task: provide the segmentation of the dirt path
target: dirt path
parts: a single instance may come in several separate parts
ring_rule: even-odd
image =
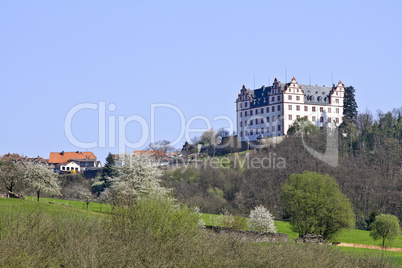
[[[402,252],[402,248],[396,248],[386,247],[384,248],[379,246],[367,245],[360,244],[344,243],[335,244],[338,246],[348,247],[365,248],[373,249],[384,250],[391,251]]]

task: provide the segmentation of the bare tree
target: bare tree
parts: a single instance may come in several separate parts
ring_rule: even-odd
[[[216,147],[219,143],[220,137],[219,139],[218,132],[212,129],[212,128],[210,129],[205,131],[201,136],[201,141],[203,141],[206,146],[208,146],[213,155],[215,157]]]
[[[16,164],[10,161],[1,161],[0,164],[0,181],[3,186],[9,191],[11,192],[15,191],[15,189],[22,185],[22,181],[23,175],[22,169]]]
[[[162,151],[166,154],[168,154],[177,150],[172,146],[170,141],[166,140],[161,140],[153,143],[150,143],[148,148],[146,149],[153,151]]]

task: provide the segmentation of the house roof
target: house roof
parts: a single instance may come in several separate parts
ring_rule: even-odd
[[[167,155],[166,153],[160,150],[155,151],[149,150],[137,150],[139,151],[134,151],[134,154],[139,154],[137,155],[145,154],[149,154],[154,157],[166,157]]]
[[[7,153],[9,154],[4,154],[0,159],[0,161],[11,161],[20,160],[21,158],[22,157],[18,154],[13,154]]]
[[[74,152],[66,152],[62,151],[64,152],[51,152],[49,158],[49,163],[52,164],[56,164],[63,163],[67,162],[72,159],[77,160],[95,160],[96,162],[96,156],[91,152],[78,152],[80,151]]]

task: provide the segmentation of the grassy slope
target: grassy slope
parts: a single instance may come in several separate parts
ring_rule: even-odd
[[[36,202],[36,199],[28,198],[25,200],[0,198],[0,214],[3,215],[13,212],[17,213],[23,209],[30,211],[37,209],[44,211],[52,215],[66,214],[66,212],[78,212],[90,217],[98,217],[106,214],[98,212],[106,212],[110,210],[110,206],[104,204],[90,203],[88,212],[85,208],[86,204],[81,201],[74,201],[62,200],[51,198],[41,198],[40,203]],[[382,244],[378,241],[375,241],[368,236],[369,232],[358,230],[353,230],[349,231],[346,231],[339,236],[337,240],[347,243],[351,243],[373,245],[377,245]],[[340,250],[356,254],[384,254],[393,258],[395,263],[402,266],[402,252],[385,252],[378,250],[369,249],[351,248],[339,247]],[[275,224],[279,232],[288,234],[290,241],[294,240],[298,236],[296,232],[291,231],[289,223],[281,221],[275,221]],[[202,217],[208,226],[213,224],[213,218],[219,216],[214,214],[202,214]],[[402,235],[400,235],[396,241],[391,246],[402,248]],[[55,204],[49,204],[49,202],[55,202]]]
[[[65,200],[53,198],[40,198],[40,202],[38,203],[45,204],[49,204],[49,202],[54,202],[55,205],[63,206],[68,207],[72,207],[78,209],[86,209],[86,203],[82,201],[77,201]],[[109,212],[110,210],[110,206],[111,205],[92,202],[90,202],[88,208],[88,210],[98,212]],[[28,201],[32,201],[37,203],[37,201],[36,197],[26,197],[27,202]]]
[[[358,230],[354,229],[352,230],[348,230],[343,232],[338,236],[336,240],[340,242],[349,243],[369,245],[381,246],[382,242],[378,240],[374,241],[369,235],[369,231]],[[343,247],[339,247],[339,250],[353,254],[365,254],[382,256],[382,254],[389,257],[393,258],[395,264],[402,266],[402,252],[394,252],[371,249],[355,248]],[[292,241],[298,237],[297,233],[291,230],[289,222],[279,221],[275,221],[278,232],[288,234],[289,240]],[[205,214],[205,213],[201,215],[203,219],[207,225],[213,225],[214,221],[212,220],[219,215],[212,214]],[[399,237],[389,246],[400,248],[402,248],[402,235],[397,236]]]
[[[98,217],[105,214],[89,210],[89,211],[82,209],[82,202],[74,201],[70,201],[60,200],[54,204],[49,204],[50,201],[44,198],[38,203],[35,198],[34,202],[29,198],[25,200],[18,199],[0,198],[0,215],[7,215],[7,213],[17,213],[23,210],[30,211],[41,211],[47,213],[51,215],[65,215],[68,213],[78,212],[84,216],[94,217]],[[65,202],[69,202],[68,206]],[[54,198],[50,200],[53,202]],[[94,208],[98,208],[95,205]],[[103,205],[102,203],[98,205]]]

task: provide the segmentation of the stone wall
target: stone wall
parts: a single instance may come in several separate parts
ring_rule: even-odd
[[[244,231],[231,229],[227,229],[219,227],[210,226],[206,226],[206,229],[214,232],[218,234],[228,234],[236,236],[242,240],[245,240],[255,242],[287,242],[289,237],[285,234],[281,233],[261,233],[253,231]]]
[[[296,239],[295,240],[296,243],[309,243],[326,244],[330,244],[330,242],[324,239],[323,239],[321,235],[307,234],[307,235],[300,237]]]

